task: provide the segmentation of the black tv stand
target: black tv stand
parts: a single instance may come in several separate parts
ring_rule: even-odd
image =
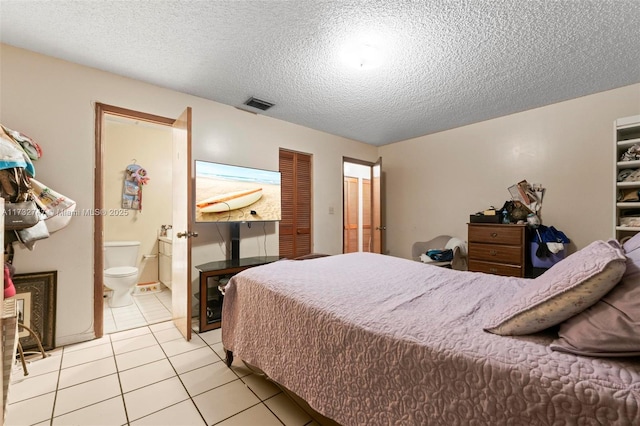
[[[231,226],[230,230],[231,248],[231,262],[239,262],[240,258],[240,228],[241,222],[235,222],[230,224]]]
[[[194,267],[200,272],[199,287],[199,333],[218,328],[221,326],[223,296],[217,287],[236,274],[244,270],[249,268],[274,262],[281,258],[278,256],[262,256],[258,257],[240,258],[220,261],[208,262]]]

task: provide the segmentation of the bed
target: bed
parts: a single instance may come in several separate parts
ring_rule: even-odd
[[[551,350],[549,345],[558,337],[554,328],[519,336],[505,336],[486,332],[487,318],[536,281],[441,268],[395,257],[368,253],[354,253],[299,261],[283,260],[244,271],[231,279],[226,288],[223,307],[222,340],[230,360],[234,357],[261,369],[269,378],[295,393],[319,413],[343,425],[386,424],[419,425],[434,424],[459,425],[540,424],[640,424],[640,362],[638,357],[603,358],[582,356]]]

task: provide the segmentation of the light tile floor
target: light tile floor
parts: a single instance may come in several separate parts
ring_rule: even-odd
[[[228,426],[275,425],[298,426],[320,424],[272,383],[253,373],[240,362],[235,361],[231,369],[225,367],[220,328],[201,334],[193,334],[190,342],[185,341],[171,321],[167,321],[111,334],[91,341],[54,349],[47,358],[34,357],[28,364],[29,376],[23,376],[20,364],[16,362],[8,392],[8,403],[5,421],[5,426],[26,425],[155,425],[217,425]]]
[[[109,297],[105,298],[104,303],[103,326],[104,333],[108,334],[120,331],[127,330],[164,321],[171,320],[171,291],[165,287],[161,292],[133,296],[134,304],[128,306],[116,308],[111,308],[108,303]]]

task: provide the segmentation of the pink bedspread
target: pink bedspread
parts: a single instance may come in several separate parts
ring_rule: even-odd
[[[222,338],[225,348],[233,351],[236,357],[261,368],[267,375],[302,397],[318,412],[345,425],[384,424],[412,425],[521,424],[640,424],[640,361],[636,359],[609,359],[581,357],[549,350],[552,333],[513,337],[494,336],[482,330],[483,321],[493,306],[508,301],[519,287],[532,284],[532,280],[450,270],[394,257],[365,253],[356,253],[301,261],[285,260],[243,271],[228,283],[223,308]]]

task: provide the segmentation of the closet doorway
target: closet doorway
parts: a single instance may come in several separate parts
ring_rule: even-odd
[[[190,232],[184,231],[190,229],[190,207],[189,203],[191,166],[190,141],[191,111],[188,107],[178,120],[96,103],[96,162],[94,214],[95,239],[94,251],[94,327],[96,336],[173,319],[186,339],[190,340],[191,308],[187,295],[191,295]],[[133,302],[122,306],[113,306],[109,303],[110,289],[103,287],[104,241],[134,241],[139,243],[136,265],[138,269],[137,283],[132,290]],[[126,209],[123,200],[129,195],[125,182],[126,170],[132,166],[144,168],[148,181],[141,188],[141,208]],[[164,284],[159,281],[159,250],[161,243],[172,264],[171,280]],[[160,231],[163,225],[173,225],[178,236],[166,235],[163,245]]]
[[[381,180],[381,158],[375,163],[344,157],[343,162],[343,253],[360,252],[368,252],[383,253],[383,235],[386,228],[382,223]]]

